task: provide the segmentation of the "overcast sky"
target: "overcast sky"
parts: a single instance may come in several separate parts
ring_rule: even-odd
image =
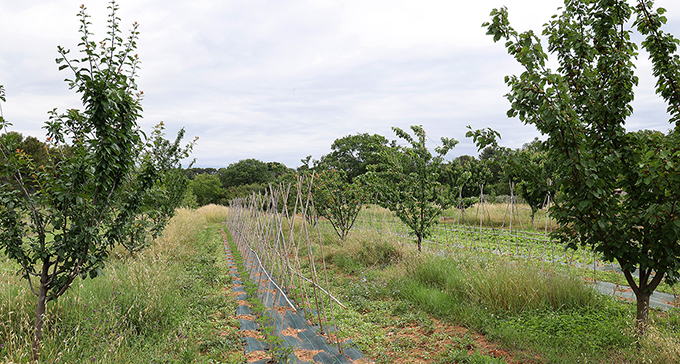
[[[510,105],[503,96],[507,91],[503,76],[522,72],[500,43],[495,44],[482,27],[493,7],[508,6],[511,24],[519,31],[531,29],[538,32],[562,3],[558,0],[487,0],[467,1],[445,0],[288,0],[278,1],[244,0],[233,1],[119,0],[119,15],[125,35],[134,21],[140,23],[139,55],[142,62],[138,86],[144,91],[142,127],[147,130],[160,121],[166,122],[170,138],[183,126],[187,131],[187,138],[200,137],[193,154],[199,167],[220,167],[247,158],[281,162],[295,169],[308,154],[316,159],[329,152],[333,140],[355,133],[379,134],[395,140],[391,126],[423,125],[432,141],[446,135],[461,142],[449,155],[449,159],[462,154],[478,155],[472,141],[464,138],[466,124],[476,128],[491,127],[501,132],[503,146],[518,147],[539,135],[534,129],[504,115]],[[44,139],[42,127],[50,109],[80,108],[79,97],[62,80],[70,75],[55,64],[58,44],[77,52],[80,4],[86,2],[96,40],[104,39],[108,1],[100,0],[0,0],[0,83],[6,88],[7,102],[1,105],[6,119],[13,123],[13,130]],[[627,124],[632,131],[643,128],[666,130],[668,126],[664,103],[654,95],[654,84],[647,55],[643,52],[638,63],[640,86],[636,89],[635,114]],[[667,8],[669,21],[666,30],[680,37],[680,0],[657,0],[655,5]]]

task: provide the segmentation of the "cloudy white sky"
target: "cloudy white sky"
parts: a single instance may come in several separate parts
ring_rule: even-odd
[[[515,148],[539,135],[534,129],[504,115],[509,106],[503,76],[521,71],[500,43],[495,45],[480,24],[488,20],[491,9],[505,5],[509,10],[511,23],[517,30],[539,30],[563,2],[559,0],[342,0],[228,0],[119,0],[123,29],[128,30],[133,22],[141,23],[138,50],[142,63],[138,85],[145,94],[142,126],[146,131],[161,120],[167,124],[169,137],[185,126],[188,138],[201,137],[193,155],[197,166],[221,167],[245,158],[281,162],[294,169],[307,154],[316,159],[329,152],[334,139],[357,133],[377,133],[396,140],[391,128],[421,124],[434,141],[445,135],[461,142],[447,157],[478,154],[471,141],[464,138],[466,124],[476,128],[491,127],[501,132],[503,145]],[[79,98],[62,80],[70,75],[55,65],[58,44],[75,51],[79,38],[77,13],[83,1],[91,15],[96,39],[104,38],[108,0],[0,0],[0,82],[7,91],[7,102],[2,104],[4,115],[19,133],[45,138],[42,128],[49,109],[79,107]],[[650,65],[644,52],[638,63],[640,81],[634,105],[635,113],[627,125],[631,130],[646,128],[664,130],[668,128],[665,106],[654,94]],[[680,37],[680,0],[657,0],[656,5],[669,9],[667,30]]]

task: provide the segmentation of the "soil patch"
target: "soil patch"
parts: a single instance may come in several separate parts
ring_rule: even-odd
[[[261,351],[257,350],[259,351],[254,351],[246,355],[247,361],[250,363],[259,361],[271,357],[264,352],[266,351]]]
[[[281,330],[281,335],[294,337],[299,339],[298,334],[304,330],[301,329],[288,328],[282,331]]]
[[[308,362],[313,361],[313,357],[319,353],[323,352],[323,350],[294,350],[294,355],[299,359],[304,362]]]
[[[450,324],[436,319],[432,319],[432,326],[426,326],[415,324],[399,327],[385,327],[387,340],[391,343],[385,353],[388,357],[393,358],[393,363],[398,364],[416,363],[421,364],[432,363],[434,359],[454,349],[466,350],[470,356],[476,352],[501,359],[508,363],[521,363],[514,359],[512,355],[496,344],[490,342],[482,335],[463,327]]]
[[[249,337],[254,338],[259,340],[263,340],[264,339],[262,334],[258,331],[254,330],[243,330],[241,331],[240,332],[242,337]]]

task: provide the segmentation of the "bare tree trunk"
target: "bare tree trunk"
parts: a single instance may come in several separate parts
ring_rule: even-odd
[[[636,313],[635,334],[639,339],[646,335],[649,322],[650,298],[655,289],[658,287],[665,273],[656,272],[653,276],[654,272],[649,269],[639,269],[639,285],[634,280],[632,274],[629,270],[624,269],[623,272],[625,277],[636,296],[637,309]]]
[[[651,293],[644,293],[640,292],[639,294],[636,293],[637,304],[637,308],[635,326],[635,333],[638,338],[642,338],[646,334],[648,326],[650,305],[649,305]]]
[[[418,251],[421,252],[422,250],[421,251],[422,236],[418,235],[417,237],[417,241]]]
[[[32,346],[31,361],[38,362],[40,358],[40,347],[42,339],[42,330],[44,321],[43,318],[46,311],[46,301],[48,289],[47,282],[49,278],[45,272],[41,275],[40,288],[38,294],[36,313],[34,324],[34,332]]]

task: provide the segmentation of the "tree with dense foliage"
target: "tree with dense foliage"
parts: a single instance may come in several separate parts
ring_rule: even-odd
[[[284,176],[289,174],[293,174],[296,172],[292,168],[288,168],[285,164],[278,162],[267,162],[268,170],[272,176],[273,179],[276,180],[280,179]]]
[[[488,182],[485,186],[485,191],[497,195],[509,195],[509,187],[507,181],[504,177],[504,165],[500,162],[499,158],[505,151],[505,149],[496,145],[491,145],[480,151],[479,160],[488,168],[491,173],[491,176]]]
[[[48,158],[47,145],[39,140],[35,137],[31,136],[28,136],[25,138],[20,137],[21,141],[19,146],[21,150],[22,150],[29,155],[36,165],[43,165],[48,162]]]
[[[512,106],[508,114],[536,127],[547,139],[545,143],[548,159],[558,172],[554,181],[562,197],[552,210],[552,215],[560,224],[557,235],[575,249],[578,244],[591,247],[608,261],[617,261],[637,299],[636,333],[643,336],[647,328],[650,296],[664,278],[670,284],[677,281],[680,271],[680,188],[680,59],[677,54],[678,39],[660,29],[665,24],[664,9],[653,10],[651,1],[642,0],[634,7],[621,0],[601,1],[567,0],[561,14],[546,24],[543,34],[548,38],[548,51],[556,55],[559,67],[554,71],[546,67],[548,57],[537,35],[531,31],[519,33],[509,25],[507,8],[495,9],[491,12],[492,21],[484,24],[495,41],[504,39],[507,50],[524,68],[522,75],[505,77],[511,89],[507,96]],[[638,46],[630,38],[635,29],[644,37],[641,45],[649,54],[657,84],[657,92],[668,104],[667,111],[675,128],[667,133],[632,133],[625,130],[624,123],[632,113],[633,87],[639,82],[634,72]]]
[[[267,163],[254,159],[245,159],[231,164],[226,168],[222,168],[217,172],[223,188],[235,187],[243,185],[260,184],[266,184],[274,181],[275,178]]]
[[[352,182],[357,177],[366,173],[369,166],[384,164],[385,162],[382,151],[387,147],[396,147],[396,141],[389,142],[385,137],[377,134],[371,135],[367,133],[350,135],[335,140],[331,146],[331,153],[323,156],[320,160],[318,164],[324,167],[346,172],[344,177],[347,182]]]
[[[253,194],[265,193],[269,188],[269,184],[265,184],[253,183],[255,184],[243,185],[238,186],[227,188],[229,189],[224,190],[224,196],[223,200],[226,202],[232,199],[237,198],[245,198]]]
[[[432,227],[443,210],[449,207],[451,203],[450,199],[445,197],[439,176],[445,156],[458,142],[453,139],[441,137],[441,146],[435,147],[436,157],[431,154],[426,145],[427,138],[425,130],[420,126],[411,126],[414,136],[397,127],[392,128],[398,137],[408,142],[410,146],[398,148],[387,148],[383,150],[384,159],[389,162],[376,171],[378,166],[373,167],[374,171],[367,173],[364,178],[366,184],[377,190],[378,204],[395,212],[402,222],[407,225],[417,240],[418,251],[421,251],[422,240],[430,236]]]
[[[21,273],[37,298],[32,354],[32,361],[39,361],[44,317],[47,303],[60,297],[71,285],[76,277],[95,277],[101,273],[111,247],[120,239],[121,227],[135,222],[140,206],[134,203],[135,196],[142,196],[159,181],[160,173],[156,168],[161,156],[150,156],[137,165],[136,153],[143,148],[144,136],[136,123],[141,111],[141,92],[137,92],[135,78],[139,60],[134,52],[138,35],[136,23],[126,41],[121,38],[116,2],[110,1],[107,37],[101,42],[93,41],[85,6],[80,9],[81,56],[74,59],[69,57],[69,51],[59,47],[59,70],[68,69],[73,72],[73,78],[66,81],[81,95],[84,111],[71,109],[60,115],[53,110],[46,126],[50,146],[69,145],[69,155],[59,148],[48,148],[47,163],[38,166],[32,157],[18,147],[20,142],[15,134],[5,132],[0,139],[0,175],[11,178],[17,188],[3,184],[0,188],[0,244],[3,252],[21,267]],[[2,118],[0,128],[5,131],[11,125]],[[39,186],[34,193],[25,187],[32,183]]]
[[[219,177],[216,175],[204,174],[200,174],[190,181],[189,187],[194,195],[195,195],[198,206],[203,206],[209,204],[223,204],[226,191],[222,187]]]
[[[451,189],[451,193],[459,198],[463,206],[467,207],[473,201],[477,201],[480,194],[480,187],[484,185],[488,185],[491,181],[492,174],[486,163],[470,156],[465,155],[456,158],[444,166],[441,172],[440,181]]]
[[[8,134],[14,134],[10,137],[18,142],[17,149],[27,154],[33,160],[36,165],[45,165],[47,162],[47,150],[48,146],[43,142],[32,136],[23,137],[23,135],[17,132],[11,131]],[[5,184],[9,187],[18,188],[18,185],[8,176],[4,177],[0,176],[1,183]],[[25,187],[33,193],[39,186],[30,183]],[[21,172],[25,174],[29,172],[27,168],[24,168]]]

